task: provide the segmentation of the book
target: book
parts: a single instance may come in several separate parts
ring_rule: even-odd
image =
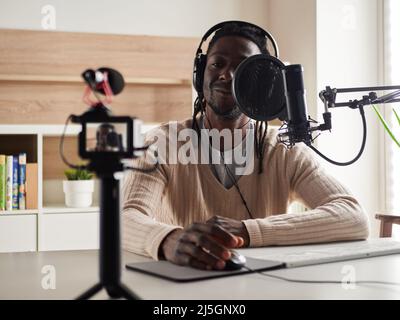
[[[37,209],[38,207],[38,164],[36,163],[27,163],[26,166],[26,209]]]
[[[13,206],[12,207],[13,189],[12,179],[13,177],[13,156],[6,156],[6,169],[7,167],[6,174],[6,210],[7,210],[11,211]]]
[[[26,209],[26,153],[20,153],[18,157],[19,163],[18,185],[18,201],[19,209],[22,210]]]
[[[18,177],[19,175],[19,162],[18,156],[13,156],[13,167],[12,186],[12,191],[13,189],[12,196],[12,208],[13,210],[17,210],[19,209],[18,196],[19,187],[18,183],[19,179]]]
[[[6,156],[4,155],[0,155],[0,210],[5,210],[6,208]]]

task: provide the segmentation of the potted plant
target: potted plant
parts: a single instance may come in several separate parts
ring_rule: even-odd
[[[387,123],[379,111],[374,105],[373,107],[381,122],[385,129],[392,139],[397,145],[399,147],[400,147],[400,143],[398,139],[396,139],[396,138],[390,129]],[[395,109],[393,109],[393,111],[395,115],[399,125],[400,125],[400,118]]]
[[[67,179],[63,181],[63,190],[65,194],[65,200],[66,206],[71,207],[90,207],[92,203],[94,189],[94,185],[93,174],[88,171],[84,169],[69,169],[64,171],[65,175]]]

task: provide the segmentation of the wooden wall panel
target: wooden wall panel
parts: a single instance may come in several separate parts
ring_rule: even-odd
[[[64,124],[69,114],[82,114],[89,107],[82,102],[84,85],[79,83],[56,83],[16,82],[1,82],[0,89],[0,124]],[[192,103],[191,88],[183,85],[136,85],[130,84],[118,95],[114,97],[111,107],[115,115],[126,115],[135,116],[146,122],[162,122],[172,120],[180,120],[190,116]]]
[[[84,33],[43,31],[13,30],[1,29],[0,34],[0,75],[32,75],[79,76],[86,68],[97,68],[103,66],[113,67],[121,72],[125,78],[156,78],[179,79],[191,79],[194,55],[200,39],[194,38],[143,36]]]
[[[123,92],[116,96],[111,106],[116,115],[128,115],[135,116],[146,122],[162,122],[170,120],[180,120],[190,116],[192,101],[191,79],[194,53],[199,39],[189,38],[118,35],[19,30],[0,30],[0,124],[63,124],[69,114],[81,114],[88,108],[82,101],[84,82],[80,75],[85,69],[109,66],[118,70],[122,73],[127,83]]]
[[[43,144],[43,179],[65,179],[64,172],[68,168],[61,159],[59,152],[59,147],[60,137],[44,137]],[[73,137],[69,136],[64,138],[64,155],[68,160],[70,162],[76,164],[84,163],[84,161],[79,157],[78,152],[78,146],[77,137]]]

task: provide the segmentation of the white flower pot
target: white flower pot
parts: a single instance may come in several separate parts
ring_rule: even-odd
[[[63,190],[65,194],[65,200],[66,206],[71,207],[90,207],[92,203],[94,188],[94,180],[63,180]]]

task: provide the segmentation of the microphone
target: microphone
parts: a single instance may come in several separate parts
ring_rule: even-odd
[[[124,79],[120,72],[114,69],[110,68],[103,67],[96,70],[90,69],[85,70],[82,74],[82,76],[85,81],[92,89],[92,90],[100,93],[104,95],[106,94],[104,88],[106,84],[106,79],[111,90],[113,95],[119,94],[123,89],[125,84]]]
[[[287,119],[286,112],[283,75],[281,70],[286,67],[281,61],[274,57],[263,54],[259,54],[248,57],[241,62],[235,71],[232,82],[232,91],[235,101],[239,108],[244,114],[253,119],[259,121],[269,121],[278,118],[282,120]]]
[[[303,71],[303,67],[298,64],[294,64],[285,67],[282,71],[284,82],[284,89],[286,101],[286,105],[288,120],[285,126],[280,131],[278,135],[278,140],[290,147],[299,142],[303,142],[307,145],[310,146],[312,142],[312,138],[306,100],[306,92],[304,88]]]
[[[253,119],[259,121],[270,121],[278,118],[285,123],[278,132],[278,141],[290,147],[299,142],[303,142],[308,145],[311,145],[312,141],[310,122],[314,122],[308,116],[303,77],[303,70],[302,66],[298,64],[286,66],[277,58],[263,54],[250,56],[240,63],[235,72],[232,83],[232,90],[235,101],[239,108],[244,114]]]

